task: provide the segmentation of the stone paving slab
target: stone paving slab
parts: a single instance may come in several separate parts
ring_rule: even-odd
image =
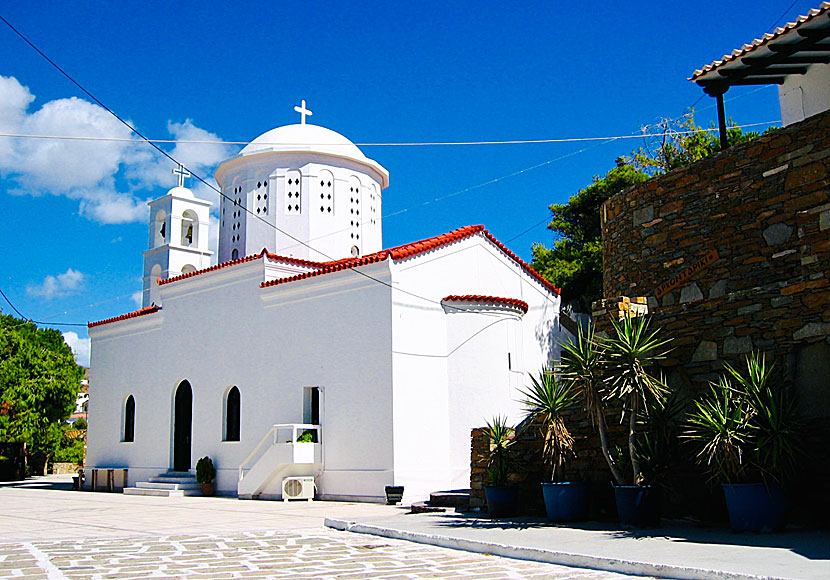
[[[127,538],[88,538],[0,544],[0,580],[70,580],[187,579],[213,580],[254,579],[312,579],[327,578],[347,580],[378,579],[465,579],[472,580],[523,579],[626,580],[632,577],[618,574],[465,552],[397,540],[374,538],[319,528],[294,533],[262,531],[219,535],[181,535],[153,538],[142,536]]]

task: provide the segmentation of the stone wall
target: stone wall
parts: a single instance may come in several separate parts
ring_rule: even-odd
[[[664,365],[671,387],[692,398],[719,375],[725,361],[739,366],[746,352],[761,350],[773,358],[780,378],[794,385],[802,401],[804,415],[824,421],[830,418],[830,170],[830,113],[823,113],[686,167],[655,178],[615,196],[602,206],[605,297],[636,296],[647,305],[655,326],[661,326],[672,339],[673,352]],[[813,437],[815,456],[804,476],[830,483],[826,454],[826,437],[816,433]],[[609,331],[611,318],[626,298],[595,305],[597,330]]]

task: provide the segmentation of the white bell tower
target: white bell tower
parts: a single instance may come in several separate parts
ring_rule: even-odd
[[[184,187],[184,178],[191,175],[181,164],[172,172],[178,176],[178,185],[168,191],[166,195],[149,203],[150,211],[149,234],[149,249],[144,252],[143,296],[142,305],[147,308],[153,304],[160,305],[159,291],[156,280],[172,277],[209,267],[212,252],[208,250],[209,210],[211,203],[196,198],[190,189]]]

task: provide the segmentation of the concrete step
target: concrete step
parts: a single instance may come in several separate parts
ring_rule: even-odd
[[[430,494],[429,505],[435,507],[448,507],[465,509],[469,507],[470,494],[470,490],[465,489],[463,490],[455,490],[435,492]]]
[[[174,484],[181,485],[194,484],[198,485],[198,483],[194,477],[164,477],[161,476],[157,477],[153,477],[149,478],[149,483],[168,484]]]
[[[150,482],[137,482],[134,487],[146,489],[153,489],[184,490],[201,489],[201,484],[194,482],[177,483],[149,481]]]
[[[202,495],[201,490],[177,490],[157,489],[153,489],[133,487],[124,488],[123,493],[126,495],[153,496],[166,497],[198,496]]]

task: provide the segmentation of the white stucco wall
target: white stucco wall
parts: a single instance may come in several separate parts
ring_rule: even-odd
[[[812,64],[805,75],[788,75],[783,84],[778,87],[782,124],[786,126],[830,109],[830,64]]]
[[[383,496],[383,487],[393,479],[390,343],[391,339],[389,288],[349,271],[262,289],[263,261],[257,260],[162,286],[163,311],[90,329],[93,349],[88,463],[90,467],[129,466],[131,483],[157,475],[172,466],[172,420],[175,389],[182,380],[189,380],[193,391],[192,467],[200,456],[211,455],[218,470],[217,489],[228,494],[236,491],[238,465],[275,423],[303,423],[303,387],[319,386],[323,393],[321,416],[325,470],[318,479],[319,492],[325,496],[377,499]],[[239,442],[222,442],[224,394],[234,384],[241,392],[241,434]],[[123,404],[131,393],[136,401],[135,443],[121,443]],[[383,263],[367,268],[375,278],[388,278],[388,270]]]
[[[393,348],[395,455],[395,483],[405,485],[408,497],[414,498],[439,489],[465,488],[469,486],[470,429],[478,427],[495,414],[507,415],[510,421],[517,422],[523,417],[517,389],[525,383],[527,371],[535,372],[549,361],[558,323],[559,297],[549,292],[480,234],[392,265],[394,286],[408,292],[393,292]],[[529,303],[529,312],[519,319],[511,313],[449,314],[440,303],[442,297],[453,295],[478,294],[521,299]],[[512,347],[513,371],[507,369],[507,351]],[[430,298],[430,302],[415,298],[412,294]]]

